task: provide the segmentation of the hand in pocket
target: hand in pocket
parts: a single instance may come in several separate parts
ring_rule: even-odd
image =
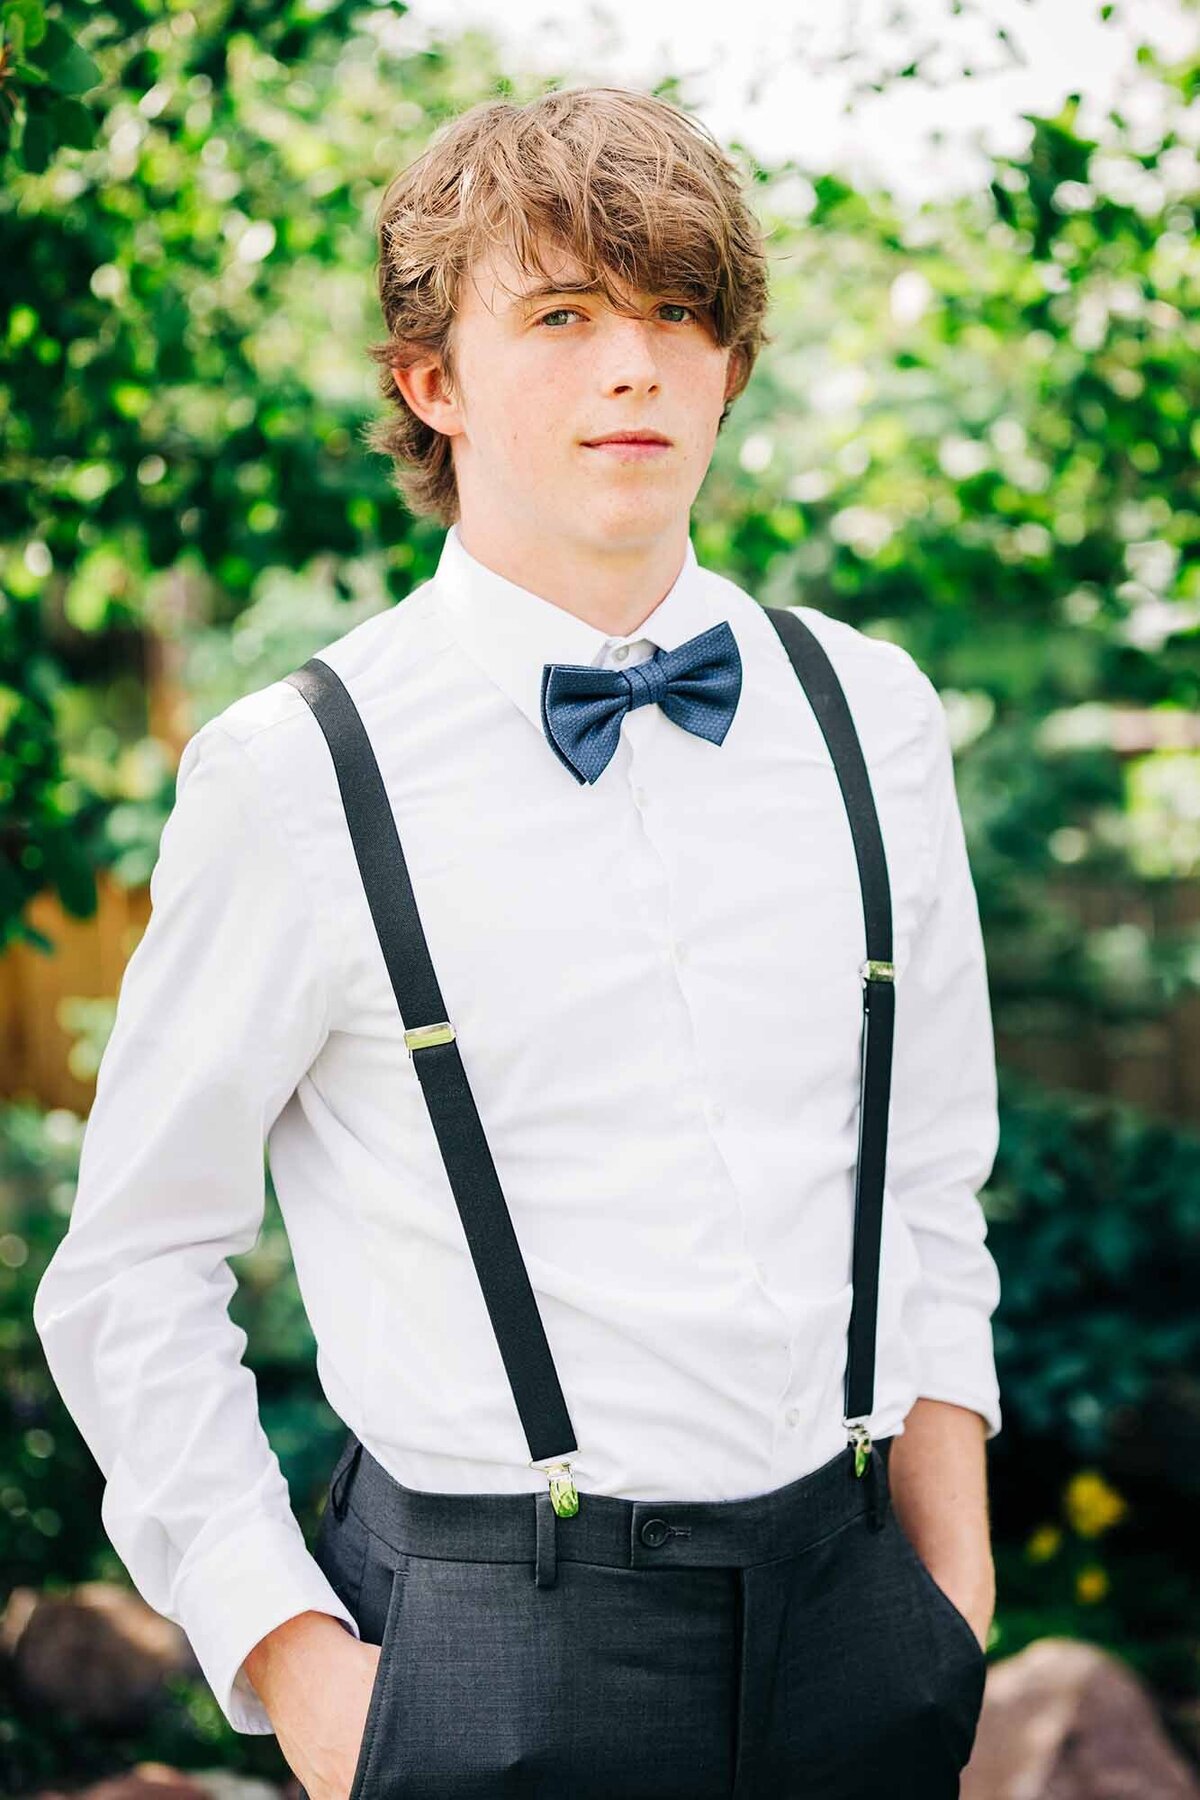
[[[289,1661],[286,1683],[276,1684],[270,1714],[282,1752],[310,1800],[347,1800],[353,1784],[381,1653],[381,1646],[362,1642],[339,1625],[336,1635],[328,1632],[305,1642]]]

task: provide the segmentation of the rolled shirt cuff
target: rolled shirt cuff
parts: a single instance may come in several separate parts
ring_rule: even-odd
[[[265,1735],[274,1731],[270,1718],[242,1668],[246,1656],[265,1635],[288,1619],[309,1610],[331,1614],[357,1639],[359,1628],[305,1544],[298,1522],[263,1517],[247,1524],[232,1537],[212,1546],[198,1562],[181,1565],[174,1589],[174,1614],[189,1640],[203,1674],[233,1730],[244,1734]]]
[[[990,1317],[983,1317],[977,1307],[943,1300],[922,1306],[917,1341],[918,1397],[947,1401],[977,1411],[986,1423],[985,1442],[1000,1433],[1002,1418]]]

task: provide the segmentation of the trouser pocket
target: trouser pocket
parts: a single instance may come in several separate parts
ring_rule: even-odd
[[[409,1559],[400,1553],[368,1559],[360,1604],[360,1631],[364,1642],[379,1642],[381,1646],[348,1800],[392,1792],[386,1746],[394,1737],[388,1723],[394,1705],[403,1702],[409,1658],[397,1652],[397,1638],[405,1593]],[[381,1741],[385,1748],[383,1785],[376,1787],[372,1776],[376,1747]],[[382,1610],[383,1624],[377,1625]]]
[[[889,1507],[881,1530],[871,1530],[864,1516],[855,1517],[792,1558],[755,1565],[745,1571],[743,1696],[740,1720],[742,1762],[737,1800],[761,1794],[802,1796],[813,1800],[956,1800],[978,1709],[978,1657],[971,1657],[961,1631],[932,1599]]]
[[[354,1617],[361,1641],[381,1646],[349,1797],[353,1800],[371,1792],[368,1781],[373,1749],[397,1666],[393,1645],[409,1559],[378,1538],[351,1505],[342,1510],[336,1505],[337,1479],[336,1474],[322,1516],[313,1554],[336,1594]]]
[[[936,1580],[904,1530],[892,1508],[890,1516],[896,1550],[914,1580],[932,1632],[933,1651],[939,1674],[939,1693],[942,1703],[941,1713],[958,1766],[964,1768],[971,1755],[986,1688],[987,1656],[970,1622]]]

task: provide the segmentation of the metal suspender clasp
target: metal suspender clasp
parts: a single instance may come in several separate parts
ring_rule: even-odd
[[[863,984],[872,979],[893,982],[895,977],[894,963],[882,960],[868,960],[861,965],[860,973]]]
[[[863,1420],[852,1420],[844,1418],[843,1424],[850,1434],[850,1441],[853,1445],[855,1453],[855,1475],[860,1477],[865,1473],[872,1448],[872,1440]]]
[[[579,1498],[572,1476],[570,1462],[560,1458],[544,1471],[548,1477],[550,1497],[553,1510],[558,1517],[566,1518],[575,1516],[579,1510]],[[531,1460],[530,1467],[539,1467],[538,1461]]]
[[[548,1471],[549,1487],[552,1505],[557,1516],[565,1518],[575,1516],[579,1509],[579,1499],[568,1462],[553,1467]]]
[[[411,1057],[414,1050],[452,1041],[456,1037],[455,1029],[448,1020],[434,1023],[404,1031],[404,1041]]]

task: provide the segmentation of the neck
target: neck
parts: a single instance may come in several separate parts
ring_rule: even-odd
[[[612,637],[631,637],[670,590],[682,570],[688,543],[686,518],[668,532],[632,545],[626,543],[610,549],[590,542],[573,542],[540,538],[535,541],[511,531],[482,527],[478,519],[457,524],[462,547],[479,563]]]

